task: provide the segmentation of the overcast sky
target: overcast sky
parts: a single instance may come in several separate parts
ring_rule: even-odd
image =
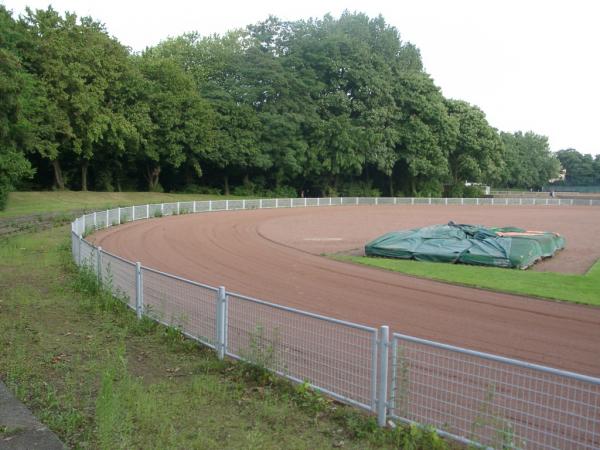
[[[446,96],[465,100],[482,108],[493,126],[504,131],[530,130],[549,137],[552,151],[572,147],[583,153],[600,154],[600,87],[600,3],[593,0],[544,1],[540,0],[451,0],[386,0],[305,0],[201,1],[54,0],[51,5],[60,12],[67,10],[82,15],[89,15],[106,25],[108,32],[135,50],[142,50],[169,36],[175,36],[187,31],[197,31],[204,35],[222,32],[266,19],[269,14],[288,20],[322,16],[328,12],[337,17],[345,9],[364,12],[371,16],[382,14],[388,23],[398,29],[403,40],[413,42],[421,51],[425,67]],[[19,15],[26,7],[45,8],[50,2],[34,0],[0,0],[9,9]]]

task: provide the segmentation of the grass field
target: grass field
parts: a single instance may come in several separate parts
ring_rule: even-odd
[[[338,255],[332,255],[335,259],[352,262],[415,276],[452,283],[504,292],[564,301],[591,305],[600,306],[600,261],[596,262],[594,266],[584,275],[575,275],[547,272],[538,272],[485,267],[394,259]]]
[[[408,447],[413,448],[447,448],[447,444],[434,434],[415,427],[383,430],[377,427],[373,417],[325,399],[302,385],[292,385],[248,365],[218,360],[212,351],[183,338],[176,330],[135,319],[134,313],[97,287],[93,278],[77,272],[70,259],[67,225],[34,234],[23,234],[0,241],[0,377],[25,404],[71,448],[95,448],[276,449],[283,448],[306,449],[341,447],[355,449]]]
[[[42,192],[10,192],[6,210],[0,212],[0,218],[5,218],[55,212],[66,212],[85,209],[90,210],[98,210],[111,208],[119,206],[127,206],[140,204],[183,201],[190,200],[205,200],[217,198],[239,198],[234,196],[226,196],[191,194],[171,194],[148,192],[92,192],[70,191],[46,191]]]

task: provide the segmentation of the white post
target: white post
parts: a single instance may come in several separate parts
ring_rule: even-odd
[[[570,198],[570,206],[573,206],[573,202],[574,203],[572,198],[571,200]]]
[[[307,199],[308,198],[304,197],[304,207],[307,207]]]
[[[476,205],[479,205],[479,198],[476,198]]]
[[[177,213],[179,216],[180,212],[180,203],[178,200],[177,205]]]
[[[118,219],[117,224],[121,224],[121,207],[118,207]]]
[[[109,210],[106,210],[106,222],[105,224],[107,229],[110,225],[109,224]]]
[[[101,286],[102,282],[102,248],[100,245],[97,249],[97,259],[96,263],[97,267],[97,272],[98,282]]]
[[[415,201],[415,198],[413,197],[411,197],[411,205],[414,205]]]
[[[465,198],[461,197],[461,205],[464,205],[464,199]]]
[[[375,205],[378,205],[378,197],[375,197]]]
[[[428,204],[431,205],[432,203],[432,199],[430,196],[428,199]]]
[[[95,230],[97,226],[97,214],[98,213],[94,212],[93,217],[93,224]]]
[[[545,205],[548,206],[549,204],[549,200],[547,197],[545,200]]]
[[[448,198],[447,197],[443,200],[445,200],[445,204],[447,207],[448,203]]]
[[[150,215],[149,204],[147,204],[146,207],[146,218],[148,219],[150,218],[149,213]]]
[[[242,201],[242,209],[245,210],[246,208],[246,201],[244,198]]]
[[[329,206],[333,205],[332,204],[332,199],[333,198],[329,197]]]
[[[279,204],[278,199],[279,198],[276,198],[275,201],[275,208],[278,208],[278,202]]]
[[[226,200],[225,203],[225,210],[229,210],[229,200]]]
[[[160,206],[161,216],[165,215],[164,214],[164,203],[161,203]]]
[[[522,197],[520,197],[519,200],[519,205],[522,205]]]
[[[132,221],[133,221],[137,220],[135,218],[135,206],[133,206],[131,207],[132,211]]]
[[[259,199],[259,209],[262,209],[263,207],[263,200],[261,199]]]
[[[317,206],[320,206],[320,197],[317,197]]]
[[[225,356],[227,343],[227,322],[226,318],[227,314],[227,297],[225,288],[221,285],[218,290],[217,305],[216,329],[217,333],[217,340],[216,347],[218,358],[223,360]]]
[[[379,330],[380,332],[378,351],[379,355],[379,380],[377,406],[377,422],[380,427],[384,427],[387,419],[387,400],[388,394],[387,390],[388,386],[388,368],[389,346],[389,326],[381,326]]]
[[[82,238],[82,237],[81,233],[79,236],[78,245],[78,265],[80,268],[82,263],[81,256]]]
[[[396,205],[397,205],[397,197],[393,197],[393,204]]]
[[[212,200],[209,200],[209,211],[212,211]]]
[[[83,221],[82,222],[83,227],[82,225],[82,229],[83,228],[82,234],[84,234],[86,230],[86,226],[85,213],[82,217]]]
[[[355,202],[357,206],[359,203],[359,197],[356,197],[356,198]]]
[[[143,284],[141,266],[140,262],[136,262],[136,314],[138,319],[141,319],[143,314]]]

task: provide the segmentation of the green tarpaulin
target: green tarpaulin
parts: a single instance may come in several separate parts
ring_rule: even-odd
[[[446,225],[437,225],[401,231],[390,232],[368,243],[365,247],[366,256],[375,256],[428,261],[482,265],[525,269],[541,259],[552,256],[566,244],[564,238],[556,233],[541,231],[529,231],[514,227],[484,227],[479,225],[457,224],[450,222]]]

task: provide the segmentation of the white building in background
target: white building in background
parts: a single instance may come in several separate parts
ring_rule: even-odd
[[[557,178],[550,179],[549,182],[550,183],[554,183],[560,181],[564,181],[566,178],[566,169],[561,169]]]
[[[490,186],[482,184],[483,183],[475,183],[466,181],[465,184],[465,186],[469,187],[473,186],[482,188],[484,190],[484,194],[486,195],[490,195],[491,191],[491,190]]]

